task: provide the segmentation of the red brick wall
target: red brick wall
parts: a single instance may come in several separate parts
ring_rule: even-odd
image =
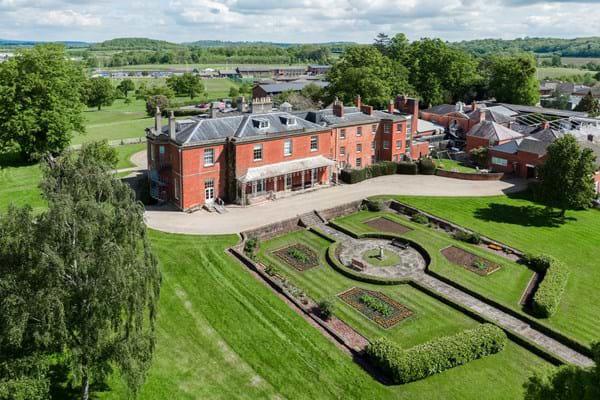
[[[509,173],[513,173],[517,176],[523,178],[527,178],[527,164],[535,166],[542,164],[545,159],[544,157],[541,158],[536,154],[524,152],[519,152],[516,154],[508,154],[496,152],[494,150],[490,150],[489,159],[489,167],[495,171]],[[492,157],[496,157],[508,160],[507,166],[504,167],[496,164],[492,164]]]
[[[429,143],[427,142],[413,142],[411,146],[411,159],[416,160],[426,156],[429,154]]]
[[[490,140],[485,138],[478,137],[472,136],[467,135],[466,140],[466,152],[468,153],[473,149],[480,147],[484,147],[488,148],[490,145]]]
[[[472,120],[467,118],[449,115],[440,115],[423,112],[421,112],[421,119],[436,123],[443,126],[447,128],[455,121],[460,128],[466,133],[474,126],[480,121],[476,120]]]
[[[209,145],[201,147],[185,148],[182,151],[183,166],[182,175],[179,169],[174,169],[175,178],[181,175],[182,179],[181,192],[181,202],[183,210],[202,206],[205,202],[205,180],[214,179],[214,196],[222,198],[226,196],[226,156],[224,143],[216,145]],[[214,149],[214,165],[204,166],[204,149]]]
[[[377,140],[380,130],[379,124],[367,124],[343,127],[344,128],[334,128],[332,131],[332,141],[333,159],[338,162],[348,162],[352,168],[356,168],[356,159],[361,158],[363,167],[371,164],[371,157],[377,154],[378,145]],[[372,142],[376,140],[376,151],[372,150]],[[357,153],[357,144],[362,144],[362,150]],[[358,127],[361,127],[362,131],[361,137],[357,135]],[[377,133],[372,133],[372,125],[377,125],[376,129]],[[345,139],[341,138],[341,131],[345,129]],[[341,147],[345,147],[345,155],[341,154]]]

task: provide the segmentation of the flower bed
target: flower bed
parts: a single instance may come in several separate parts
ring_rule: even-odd
[[[364,224],[372,228],[382,232],[390,232],[399,234],[403,234],[407,232],[411,231],[411,229],[403,225],[386,218],[382,217],[378,217],[364,222]]]
[[[405,319],[411,316],[413,312],[405,306],[395,301],[382,293],[376,291],[372,291],[355,287],[337,296],[374,322],[386,329],[390,328]]]
[[[319,265],[319,258],[316,252],[308,246],[297,243],[272,252],[287,264],[300,271],[304,271]]]
[[[459,265],[479,275],[484,276],[488,275],[500,269],[501,266],[492,262],[455,246],[450,246],[440,251],[444,257],[452,263]]]

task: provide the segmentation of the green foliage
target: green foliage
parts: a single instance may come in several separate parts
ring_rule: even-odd
[[[411,220],[416,223],[420,224],[425,225],[429,224],[429,218],[425,215],[421,213],[416,213],[411,216]]]
[[[432,159],[428,158],[423,158],[419,160],[419,165],[418,169],[420,174],[427,175],[431,175],[435,174],[435,171],[436,167],[435,163]]]
[[[483,146],[481,147],[474,148],[470,150],[469,155],[472,161],[478,166],[482,168],[486,166],[487,165],[488,157],[488,148]]]
[[[535,315],[541,318],[547,318],[553,315],[557,310],[559,305],[567,283],[569,275],[569,270],[565,265],[555,260],[550,260],[549,265],[545,271],[544,277],[533,297],[532,306],[532,310]]]
[[[97,107],[98,111],[100,111],[102,106],[111,106],[116,97],[116,93],[111,81],[109,78],[97,77],[89,80],[86,85],[85,94],[85,101],[87,106],[92,107]]]
[[[292,258],[302,263],[307,263],[310,261],[310,257],[302,251],[296,248],[291,248],[287,249],[287,254]]]
[[[309,83],[300,91],[301,95],[309,99],[316,104],[323,100],[325,94],[325,90],[321,87],[313,83]]]
[[[593,359],[595,364],[592,368],[585,369],[571,365],[565,365],[555,369],[534,375],[525,384],[525,400],[545,400],[549,399],[566,400],[594,400],[600,398],[600,343],[597,342],[592,344]]]
[[[332,101],[335,96],[347,104],[353,102],[356,96],[360,95],[364,102],[377,108],[382,108],[386,106],[391,98],[400,93],[413,92],[408,82],[408,73],[405,67],[398,64],[381,54],[378,50],[371,46],[354,46],[348,48],[340,60],[330,70],[327,77],[330,84],[327,88],[328,101]]]
[[[485,270],[488,268],[487,264],[483,261],[479,259],[473,262],[473,266],[481,270]]]
[[[161,110],[166,110],[169,106],[170,101],[166,96],[162,95],[154,95],[156,96],[151,96],[147,98],[146,105],[146,113],[150,116],[155,116],[157,108]]]
[[[593,97],[591,90],[587,95],[583,97],[574,110],[577,111],[588,112],[592,116],[596,116],[600,114],[600,101]],[[599,74],[600,76],[600,71]]]
[[[473,53],[477,55],[487,55],[503,53],[513,54],[525,51],[541,54],[555,54],[564,57],[600,57],[600,41],[598,37],[586,37],[571,39],[554,38],[532,37],[528,37],[510,40],[498,39],[484,39],[465,41],[452,44],[455,46]]]
[[[117,87],[117,91],[118,90],[126,97],[127,97],[129,92],[134,90],[136,89],[135,84],[131,79],[127,78],[127,79],[122,80]]]
[[[47,152],[58,154],[70,144],[72,132],[84,132],[82,112],[84,108],[82,97],[85,79],[81,66],[69,60],[63,47],[59,45],[39,45],[31,49],[17,51],[16,56],[5,62],[0,64],[0,151],[10,150],[16,146],[23,157],[30,160],[38,159]]]
[[[497,101],[515,104],[534,105],[538,103],[539,99],[539,83],[536,76],[536,62],[532,55],[526,54],[520,54],[511,56],[491,56],[484,64],[484,73],[488,81],[489,89],[490,93],[495,97]]]
[[[364,294],[360,296],[359,301],[367,306],[371,310],[380,314],[385,317],[391,316],[393,312],[393,308],[385,302],[380,299],[375,297],[368,294]]]
[[[453,234],[454,239],[465,242],[473,244],[480,244],[481,242],[481,238],[479,234],[474,232],[467,232],[459,230]]]
[[[329,320],[334,313],[335,309],[334,303],[329,299],[323,299],[325,300],[321,300],[318,304],[319,310],[319,312],[323,319],[328,320]]]
[[[543,273],[549,269],[552,264],[559,262],[553,257],[548,255],[542,254],[538,255],[528,254],[523,255],[523,261],[532,269],[538,272]]]
[[[340,179],[344,182],[350,184],[358,183],[368,178],[366,174],[367,169],[345,169],[340,172]]]
[[[399,162],[397,165],[397,173],[399,174],[414,175],[418,174],[418,164],[414,162],[406,162],[402,161],[404,162]]]
[[[499,328],[490,324],[482,324],[476,328],[464,331],[452,336],[442,337],[431,341],[405,350],[389,340],[384,338],[377,339],[367,346],[366,353],[372,362],[390,376],[394,383],[401,384],[419,380],[457,366],[463,365],[471,361],[502,351],[507,343],[506,334]]]
[[[547,149],[547,159],[538,169],[539,184],[536,188],[536,196],[540,201],[548,206],[560,209],[563,218],[567,209],[584,209],[590,207],[595,196],[595,189],[593,175],[596,169],[595,162],[596,157],[591,149],[587,148],[581,149],[575,138],[571,135],[566,135],[553,142]]]
[[[259,243],[258,239],[254,237],[247,239],[244,246],[244,251],[247,255],[251,256],[254,255]]]
[[[381,211],[383,208],[383,203],[382,201],[372,200],[367,200],[366,203],[367,208],[369,211],[376,212]]]
[[[187,95],[192,99],[204,93],[204,86],[200,77],[196,75],[189,73],[185,73],[179,76],[175,75],[167,78],[167,86],[171,88],[176,94],[181,95]]]
[[[46,357],[36,355],[19,358],[15,355],[3,354],[0,357],[0,400],[45,400],[49,398],[50,384],[50,380],[48,376],[48,361]]]

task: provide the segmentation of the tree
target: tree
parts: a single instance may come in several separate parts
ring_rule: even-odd
[[[122,80],[117,87],[117,88],[120,92],[124,94],[125,97],[128,97],[128,93],[131,91],[135,90],[135,84],[132,79],[127,78],[127,79]]]
[[[494,56],[490,58],[486,70],[488,77],[489,90],[495,97],[498,102],[504,102],[513,104],[534,105],[539,102],[539,83],[536,76],[536,62],[532,55],[526,54],[520,54],[512,56]]]
[[[539,373],[533,376],[524,384],[525,390],[525,400],[545,400],[549,399],[558,400],[591,400],[600,398],[600,343],[594,343],[592,346],[593,359],[596,365],[589,369],[585,369],[571,365],[567,365],[555,368],[549,373]]]
[[[131,390],[135,392],[142,383],[154,350],[154,327],[160,283],[160,275],[156,260],[151,251],[143,218],[143,207],[136,201],[130,187],[112,176],[117,160],[116,152],[105,143],[89,143],[77,153],[68,152],[57,160],[50,160],[44,171],[44,179],[41,186],[44,196],[49,201],[49,209],[40,220],[45,243],[44,251],[61,287],[61,304],[65,312],[61,322],[64,327],[64,344],[71,373],[81,381],[81,399],[88,400],[90,382],[102,382],[115,364]]]
[[[551,58],[551,66],[555,67],[559,67],[562,66],[562,60],[560,55],[554,54]]]
[[[424,104],[440,104],[446,102],[454,103],[459,100],[464,101],[474,83],[480,79],[476,69],[477,64],[473,58],[465,52],[450,47],[440,39],[424,39],[411,43],[407,55],[403,55],[401,51],[397,52],[398,62],[404,62],[409,72],[409,83],[414,87]],[[398,40],[399,50],[403,46],[401,36]]]
[[[488,148],[483,146],[481,147],[474,148],[470,150],[469,155],[472,161],[478,166],[482,168],[486,167],[486,166],[488,162]]]
[[[593,175],[596,169],[595,161],[596,157],[591,149],[587,148],[582,150],[573,135],[565,135],[548,146],[546,160],[539,168],[538,174],[540,180],[536,193],[539,200],[551,208],[557,208],[561,211],[560,215],[563,219],[567,210],[586,208],[590,207],[595,196],[595,189]]]
[[[347,49],[341,59],[329,70],[328,75],[327,100],[331,102],[335,96],[347,103],[353,102],[356,96],[360,95],[364,102],[378,108],[384,108],[395,95],[403,93],[412,93],[413,91],[407,80],[408,73],[404,67],[384,56],[372,46],[352,46]]]
[[[204,92],[204,86],[201,79],[198,75],[194,75],[190,73],[185,73],[180,76],[174,76],[167,78],[167,86],[171,88],[175,93],[182,95],[188,95],[192,99],[197,96]]]
[[[373,44],[376,49],[380,51],[381,54],[386,55],[388,54],[389,47],[391,43],[391,41],[388,35],[384,33],[379,33],[375,39]]]
[[[17,150],[25,158],[31,160],[37,159],[47,152],[58,154],[70,144],[73,132],[84,132],[82,90],[85,80],[84,72],[79,65],[69,60],[62,45],[38,45],[31,49],[17,51],[16,56],[0,65],[0,150]]]
[[[86,92],[86,104],[90,107],[97,107],[98,111],[100,111],[102,106],[110,106],[114,102],[116,95],[115,90],[110,79],[102,77],[96,77],[98,78],[93,78],[88,81]]]
[[[558,109],[566,110],[570,110],[570,96],[557,90],[553,94],[553,99],[547,101],[543,104],[547,107]]]
[[[310,83],[307,85],[300,91],[301,95],[309,99],[314,103],[316,104],[323,100],[324,92],[323,88],[313,83]]]
[[[237,87],[231,86],[229,92],[228,96],[232,99],[235,100],[240,95],[239,91]]]
[[[157,107],[161,110],[165,110],[169,105],[169,99],[162,95],[157,95],[155,96],[151,96],[147,98],[146,105],[146,111],[149,116],[155,116]]]
[[[591,91],[585,96],[584,96],[575,108],[575,111],[579,111],[586,112],[591,116],[595,116],[600,114],[600,101],[594,98]]]

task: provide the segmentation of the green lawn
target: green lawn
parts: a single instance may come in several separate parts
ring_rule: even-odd
[[[471,173],[477,172],[476,168],[466,165],[455,160],[445,159],[438,159],[434,161],[438,167],[446,170],[453,171]]]
[[[584,342],[588,342],[600,339],[600,319],[598,315],[598,304],[600,304],[600,214],[599,210],[573,211],[567,212],[567,219],[564,224],[546,213],[544,208],[520,196],[508,196],[468,198],[420,197],[397,197],[398,200],[412,205],[430,213],[452,221],[526,252],[550,254],[566,263],[572,270],[566,290],[557,313],[546,321],[549,325]]]
[[[459,283],[468,288],[483,294],[501,303],[518,311],[522,311],[519,301],[529,281],[533,275],[532,271],[520,265],[479,247],[455,240],[447,234],[441,231],[435,230],[426,226],[414,223],[399,215],[390,213],[361,211],[335,220],[336,223],[357,233],[376,232],[376,230],[363,223],[377,216],[382,216],[413,229],[402,236],[421,244],[429,254],[431,258],[430,270]],[[500,269],[489,275],[482,276],[450,262],[441,254],[441,250],[450,246],[456,246],[500,265]]]
[[[145,399],[255,399],[259,398],[324,399],[340,398],[351,399],[495,399],[520,398],[522,394],[522,383],[528,375],[548,364],[511,342],[503,352],[421,381],[401,386],[385,386],[377,382],[320,333],[292,310],[229,255],[224,250],[237,241],[236,236],[191,236],[167,234],[151,231],[150,236],[161,266],[163,275],[155,358],[139,397]],[[406,332],[406,345],[422,340],[414,337],[417,332],[426,340],[430,332],[444,330],[451,331],[473,325],[473,321],[414,291],[397,289],[398,299],[409,304],[423,315],[412,323],[412,335]],[[125,397],[118,380],[114,377],[111,383],[113,391],[99,395],[103,399],[120,399]],[[449,315],[439,315],[435,318],[427,313],[445,310]],[[340,285],[339,277],[335,276],[332,285]],[[319,290],[327,284],[321,281]]]
[[[134,167],[134,163],[130,159],[134,154],[147,149],[147,145],[144,141],[144,143],[135,144],[119,146],[115,148],[117,152],[119,159],[117,165],[117,169],[121,169],[125,168]]]

